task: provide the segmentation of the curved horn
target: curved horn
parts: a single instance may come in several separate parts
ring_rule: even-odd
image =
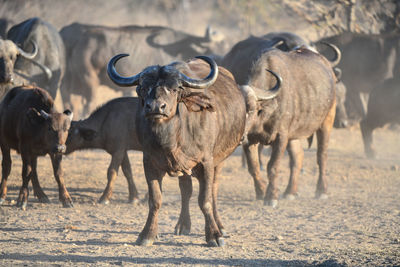
[[[40,114],[43,118],[47,120],[47,119],[51,117],[51,115],[47,113],[43,110],[40,110]]]
[[[34,60],[30,59],[30,61],[36,65],[45,73],[48,80],[50,80],[52,77],[52,71],[46,66]]]
[[[33,51],[31,53],[25,52],[27,51],[21,50],[23,49],[17,46],[17,48],[19,52],[20,55],[27,59],[31,59],[32,60],[37,54],[38,50],[36,42],[35,42],[32,40],[30,41],[33,47]]]
[[[336,46],[332,44],[327,42],[321,41],[321,43],[326,45],[333,49],[335,53],[335,58],[333,60],[329,60],[331,63],[332,67],[334,67],[338,65],[341,59],[341,53],[340,49]]]
[[[208,87],[212,85],[216,80],[218,76],[218,67],[215,61],[212,59],[206,56],[198,56],[195,58],[201,59],[205,61],[209,64],[211,69],[210,72],[207,77],[201,80],[197,80],[190,78],[187,76],[181,73],[179,73],[180,77],[180,81],[181,79],[183,85],[194,89],[203,89]]]
[[[337,79],[337,81],[340,81],[341,80],[342,72],[340,68],[334,67],[334,69],[333,67],[334,73]]]
[[[119,54],[110,59],[109,63],[108,61],[107,70],[108,75],[110,78],[116,85],[121,86],[133,86],[138,85],[139,79],[141,73],[139,73],[133,76],[129,77],[124,77],[119,74],[118,73],[115,68],[115,65],[118,60],[124,57],[126,57],[130,55],[128,54]]]
[[[260,100],[267,100],[275,98],[278,94],[280,90],[279,91],[282,82],[282,78],[272,70],[266,69],[266,71],[270,72],[276,79],[277,81],[274,87],[266,91],[266,93],[261,96],[257,96],[257,99]]]

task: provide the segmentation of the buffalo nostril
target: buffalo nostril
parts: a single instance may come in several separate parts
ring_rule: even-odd
[[[160,105],[160,110],[163,111],[165,110],[166,106],[166,104],[164,103]]]
[[[150,104],[146,104],[145,107],[146,110],[151,110],[151,105]]]

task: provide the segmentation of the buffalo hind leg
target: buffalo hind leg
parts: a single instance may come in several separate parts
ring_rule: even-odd
[[[124,154],[122,151],[116,151],[118,152],[112,154],[111,162],[110,163],[107,172],[107,183],[106,187],[103,192],[103,193],[98,202],[104,204],[109,204],[112,195],[114,182],[118,174],[118,170],[123,160]]]
[[[148,160],[144,159],[143,162],[145,173],[146,180],[148,187],[148,194],[149,196],[148,201],[149,211],[146,223],[143,229],[139,235],[136,241],[136,245],[147,246],[152,245],[156,238],[158,233],[158,212],[161,207],[162,203],[162,181],[164,174],[166,173],[156,169]]]
[[[330,134],[332,129],[335,115],[335,111],[336,109],[334,104],[323,122],[321,128],[317,130],[316,134],[317,136],[317,161],[319,168],[319,176],[317,184],[316,193],[316,198],[321,199],[325,199],[328,197],[327,194],[326,168],[327,160],[327,152]]]
[[[7,193],[7,180],[11,170],[11,166],[12,162],[10,154],[10,148],[7,147],[3,145],[1,145],[2,157],[2,179],[0,187],[0,205],[2,205],[5,201]]]
[[[298,190],[298,177],[299,177],[303,162],[304,156],[304,151],[301,144],[300,140],[296,139],[295,140],[291,140],[289,141],[287,150],[290,158],[290,176],[288,184],[283,196],[287,199],[291,200],[295,198],[297,196]]]
[[[187,235],[190,233],[191,229],[191,221],[190,217],[189,204],[191,196],[193,191],[192,180],[191,176],[187,175],[184,175],[179,177],[179,184],[181,195],[181,209],[180,216],[178,222],[175,227],[175,234],[178,235]]]
[[[50,202],[47,196],[43,191],[40,185],[37,174],[36,172],[33,172],[31,179],[32,184],[34,193],[34,195],[38,198],[39,202],[44,203],[50,203]]]
[[[264,200],[264,204],[272,207],[276,207],[278,203],[278,194],[277,181],[277,177],[279,173],[279,169],[280,163],[284,155],[284,152],[287,146],[288,142],[288,138],[283,136],[279,135],[272,145],[272,151],[270,159],[267,165],[267,172],[269,181]]]
[[[139,196],[138,191],[134,182],[132,172],[130,163],[128,155],[126,151],[125,151],[123,160],[122,161],[121,167],[125,177],[128,183],[129,193],[129,198],[128,196],[129,202],[129,203],[136,204],[139,202]]]
[[[242,147],[247,160],[248,170],[250,174],[253,178],[257,200],[262,200],[264,197],[266,186],[265,182],[262,180],[260,172],[260,168],[258,150],[258,144],[243,144]]]

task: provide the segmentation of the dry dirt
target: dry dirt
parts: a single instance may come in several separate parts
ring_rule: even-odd
[[[378,157],[375,161],[364,158],[359,130],[334,130],[330,141],[328,172],[329,184],[329,200],[317,200],[313,199],[317,175],[315,145],[305,152],[305,162],[299,185],[299,198],[292,201],[281,199],[277,208],[273,209],[256,200],[252,180],[247,171],[241,167],[240,148],[228,159],[222,173],[219,200],[219,210],[229,235],[224,248],[210,248],[205,246],[203,215],[197,205],[197,180],[194,184],[195,191],[191,201],[192,231],[187,237],[174,235],[174,227],[179,215],[180,199],[177,179],[168,177],[164,178],[163,204],[159,217],[159,239],[152,247],[141,247],[134,244],[138,234],[144,225],[148,212],[147,204],[132,205],[127,203],[127,185],[122,173],[118,177],[112,201],[109,205],[96,204],[106,183],[106,170],[111,156],[102,151],[83,151],[66,157],[64,161],[65,176],[68,188],[74,200],[74,208],[63,208],[58,199],[58,192],[48,156],[39,160],[39,179],[50,199],[51,204],[40,204],[31,192],[27,211],[23,211],[14,206],[21,181],[20,175],[21,165],[19,155],[13,154],[13,168],[9,181],[9,192],[5,206],[0,207],[0,266],[23,266],[53,265],[60,266],[162,265],[279,266],[306,266],[310,265],[331,266],[400,266],[400,137],[398,131],[383,129],[376,130],[374,134]],[[142,199],[147,191],[141,161],[141,152],[131,152],[130,157],[137,185]],[[280,188],[282,193],[288,180],[287,155],[281,171]]]

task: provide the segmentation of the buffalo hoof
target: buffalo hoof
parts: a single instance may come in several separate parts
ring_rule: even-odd
[[[222,229],[220,229],[220,231],[222,235],[223,236],[227,237],[228,236],[226,230]]]
[[[154,241],[155,240],[148,239],[144,239],[138,238],[136,242],[136,245],[143,246],[147,246],[145,247],[153,245]]]
[[[27,201],[20,201],[18,202],[17,202],[16,206],[20,208],[21,208],[21,210],[25,211],[27,207]]]
[[[190,227],[182,226],[177,226],[175,229],[175,235],[189,235],[191,231]]]
[[[45,197],[38,197],[39,202],[41,203],[45,203],[46,204],[50,203],[50,201],[47,196],[43,196]]]
[[[63,202],[63,207],[66,208],[73,208],[74,206],[72,202],[73,201],[67,201]]]
[[[110,204],[110,200],[106,199],[100,199],[98,202],[99,204],[108,205]]]
[[[137,198],[136,198],[129,200],[128,203],[134,205],[138,205],[140,202],[141,201]]]
[[[269,207],[276,208],[278,204],[278,200],[274,199],[270,200],[268,200],[264,201],[264,205],[271,206]]]
[[[293,194],[285,194],[283,197],[283,198],[291,201],[291,200],[295,200],[297,197],[297,195]]]
[[[365,153],[367,158],[370,159],[376,159],[376,155],[374,151],[372,150],[366,150]]]
[[[323,194],[318,194],[316,195],[316,199],[323,200],[324,200],[328,199],[328,195],[325,193],[321,193]]]
[[[5,203],[5,199],[1,198],[0,199],[0,205],[3,205]]]
[[[212,240],[208,241],[207,246],[210,247],[223,247],[225,246],[225,242],[223,237],[219,237],[219,238],[216,239],[218,240]]]

